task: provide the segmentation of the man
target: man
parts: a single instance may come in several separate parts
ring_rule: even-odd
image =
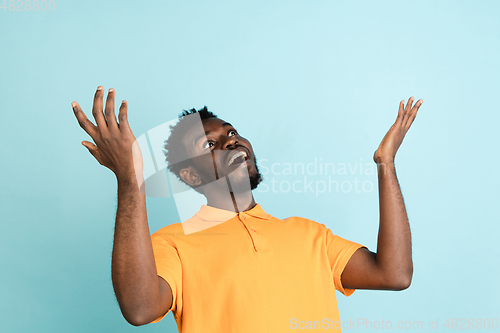
[[[261,181],[252,147],[231,125],[205,110],[188,112],[179,121],[194,115],[200,119],[201,126],[188,126],[182,131],[178,143],[167,142],[168,154],[172,154],[172,147],[184,147],[185,156],[177,156],[168,166],[181,180],[206,196],[207,202],[195,216],[187,221],[170,225],[149,236],[145,198],[139,187],[143,184],[140,152],[127,120],[127,102],[122,102],[117,122],[114,110],[114,89],[109,90],[103,114],[104,87],[99,86],[94,98],[93,113],[96,125],[90,122],[75,101],[72,105],[80,126],[94,139],[95,145],[87,141],[81,142],[99,162],[114,172],[118,183],[118,203],[112,259],[112,280],[117,299],[125,319],[136,326],[158,321],[172,309],[180,332],[287,332],[296,329],[341,329],[334,289],[348,296],[356,289],[402,290],[408,288],[412,279],[411,236],[405,207],[395,171],[394,161],[396,153],[422,102],[410,98],[406,106],[401,100],[397,119],[373,155],[378,167],[380,216],[377,252],[373,253],[361,245],[336,236],[322,224],[296,217],[280,220],[266,213],[254,200],[251,191]]]

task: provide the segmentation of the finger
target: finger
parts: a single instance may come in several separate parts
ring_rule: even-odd
[[[409,99],[405,109],[405,112],[407,112],[411,110],[414,99],[414,98],[412,95]]]
[[[414,99],[413,95],[412,97],[410,97],[404,111],[403,122],[403,124],[406,124]]]
[[[422,99],[421,99],[416,102],[414,107],[412,109],[410,115],[406,124],[405,125],[406,130],[408,130],[413,122],[421,105],[422,105],[423,101]]]
[[[96,121],[98,129],[101,133],[107,133],[107,125],[104,117],[103,110],[103,100],[104,88],[101,86],[99,86],[95,94],[93,104],[92,112],[93,116]]]
[[[97,128],[86,116],[79,105],[75,100],[72,104],[71,103],[75,115],[81,128],[94,139],[94,138],[97,134]]]
[[[118,127],[114,110],[115,108],[115,90],[111,87],[108,92],[105,108],[105,111],[106,121],[109,129],[117,129]]]
[[[124,99],[119,109],[119,113],[118,117],[120,130],[130,130],[127,114],[128,112],[128,104]]]
[[[395,124],[401,124],[404,112],[404,100],[402,100],[399,105],[398,114]]]
[[[88,141],[82,141],[82,145],[87,148],[89,152],[93,155],[96,160],[100,162],[99,157],[100,157],[99,152],[97,146],[96,146],[92,143]]]

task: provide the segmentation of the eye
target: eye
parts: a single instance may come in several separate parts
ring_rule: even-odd
[[[203,150],[204,149],[207,149],[213,147],[215,144],[216,143],[212,141],[208,141],[206,142],[202,145]]]
[[[236,131],[234,130],[230,130],[228,134],[230,136],[234,136],[238,135]]]

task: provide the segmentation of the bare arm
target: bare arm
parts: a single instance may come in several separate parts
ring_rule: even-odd
[[[127,117],[127,104],[124,100],[120,107],[118,124],[114,111],[114,90],[110,89],[107,98],[104,118],[103,109],[103,99],[104,91],[103,87],[98,87],[94,100],[92,112],[97,126],[90,122],[76,102],[71,104],[80,125],[91,137],[96,145],[88,141],[81,142],[100,163],[115,173],[118,185],[118,205],[115,224],[115,229],[112,259],[112,278],[114,290],[123,315],[129,323],[136,326],[146,324],[166,313],[172,304],[172,292],[168,283],[157,275],[155,262],[147,219],[146,203],[144,194],[140,192],[139,185],[143,183],[142,174],[142,157],[134,136],[128,124]]]
[[[147,219],[145,197],[140,191],[135,178],[135,174],[118,178],[118,201],[112,258],[112,278],[114,290],[123,315],[128,322],[134,325],[141,325],[146,324],[156,319],[168,311],[172,302],[172,292],[167,282],[161,278],[157,274]]]
[[[382,141],[374,156],[374,160],[377,164],[378,169],[380,218],[377,248],[377,253],[371,252],[364,248],[358,249],[353,255],[346,266],[341,277],[344,287],[355,289],[371,289],[402,290],[408,288],[411,282],[413,270],[411,247],[411,236],[408,218],[401,190],[397,179],[394,161],[396,153],[406,133],[410,127],[422,102],[420,99],[412,109],[413,97],[411,97],[405,109],[403,100],[400,104],[398,117]]]

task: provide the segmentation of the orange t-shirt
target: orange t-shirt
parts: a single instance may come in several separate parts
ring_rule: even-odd
[[[282,220],[267,214],[259,205],[240,214],[203,205],[198,213],[189,220],[164,227],[151,236],[158,275],[169,282],[173,295],[172,311],[180,333],[205,332],[271,333],[292,332],[298,329],[340,331],[341,326],[337,305],[335,289],[348,296],[355,290],[343,288],[340,277],[345,266],[352,255],[361,245],[336,236],[324,225],[304,218],[292,217]],[[161,321],[164,315],[152,322]]]

